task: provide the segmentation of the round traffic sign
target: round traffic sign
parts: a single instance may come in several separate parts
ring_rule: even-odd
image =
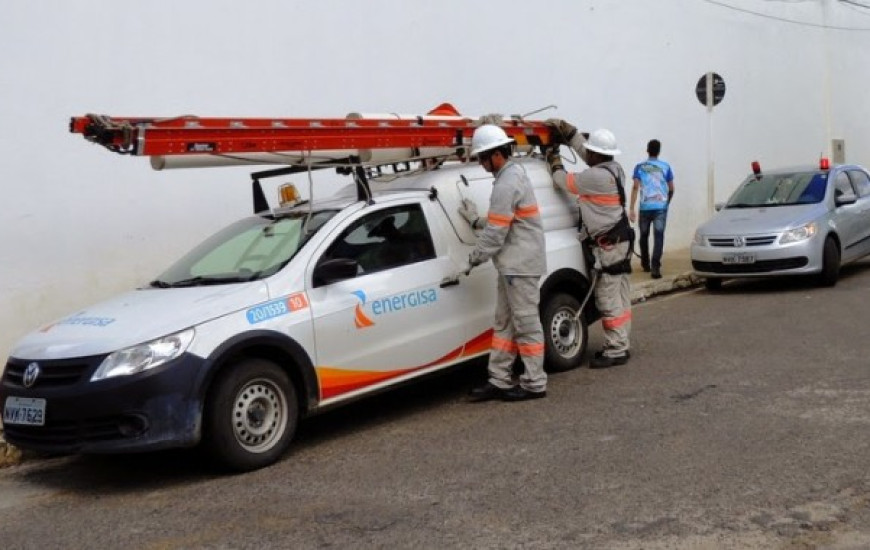
[[[696,95],[700,103],[705,106],[714,106],[719,104],[724,97],[726,89],[725,81],[721,76],[714,72],[710,72],[701,76],[696,86]],[[708,105],[707,91],[708,89],[708,77],[712,84],[712,105]]]

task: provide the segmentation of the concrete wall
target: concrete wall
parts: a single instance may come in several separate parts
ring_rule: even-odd
[[[756,159],[766,166],[812,162],[829,150],[831,137],[845,139],[847,160],[869,165],[870,11],[834,0],[775,2],[760,0],[571,0],[476,2],[445,0],[421,2],[393,1],[189,0],[124,3],[107,0],[7,0],[0,23],[0,123],[2,206],[0,229],[0,357],[25,332],[118,291],[147,282],[183,252],[221,226],[251,211],[248,169],[152,172],[146,159],[115,156],[67,132],[68,117],[93,112],[116,115],[291,116],[343,116],[350,111],[419,113],[448,100],[466,114],[523,113],[554,103],[559,109],[542,115],[566,118],[586,130],[607,126],[618,136],[626,170],[644,158],[645,141],[655,136],[663,142],[663,157],[675,166],[677,193],[669,220],[668,248],[685,247],[707,214],[708,159],[714,162],[715,200],[724,200]],[[725,77],[726,98],[710,115],[695,98],[695,83],[708,70]]]

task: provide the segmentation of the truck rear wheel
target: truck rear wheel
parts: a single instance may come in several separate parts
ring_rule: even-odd
[[[207,400],[203,427],[204,433],[203,445],[210,458],[222,468],[238,471],[247,471],[260,468],[276,462],[288,447],[294,435],[298,420],[298,403],[296,391],[286,372],[272,362],[260,359],[247,359],[230,366],[215,381]]]
[[[561,372],[573,369],[581,365],[587,345],[588,331],[585,316],[576,316],[581,303],[577,299],[567,293],[557,292],[546,297],[542,309],[542,322],[545,339],[545,367],[548,372]]]

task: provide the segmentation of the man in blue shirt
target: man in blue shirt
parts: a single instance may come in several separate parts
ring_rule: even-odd
[[[632,223],[638,220],[637,199],[640,193],[639,218],[639,237],[642,269],[651,273],[652,278],[661,278],[661,260],[668,207],[674,194],[673,173],[669,164],[658,159],[661,147],[659,140],[651,139],[646,147],[649,159],[636,165],[633,175],[633,186],[629,214]],[[651,258],[649,252],[649,237],[651,225],[654,233],[654,244]]]

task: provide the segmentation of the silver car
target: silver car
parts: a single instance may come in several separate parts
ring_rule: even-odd
[[[754,173],[750,174],[724,205],[718,205],[716,214],[696,230],[690,252],[694,273],[705,278],[707,289],[720,289],[723,279],[791,275],[814,275],[820,285],[831,286],[836,283],[841,265],[870,254],[870,173],[859,165],[842,165],[828,166],[826,159],[822,159],[818,167],[804,167],[764,172],[754,163]]]

